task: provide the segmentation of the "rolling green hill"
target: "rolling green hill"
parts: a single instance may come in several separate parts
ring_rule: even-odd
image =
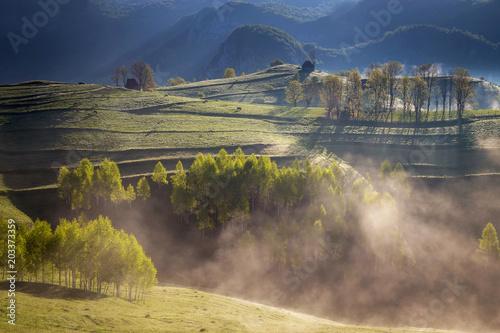
[[[445,332],[431,329],[414,329],[410,328],[398,329],[346,326],[330,320],[234,298],[197,290],[175,287],[155,287],[147,297],[145,303],[135,303],[107,296],[100,298],[94,293],[46,284],[18,282],[16,290],[16,325],[12,326],[3,321],[0,325],[0,330],[11,332],[62,332],[73,331],[112,332],[249,332],[341,332],[345,333],[380,332],[390,333],[431,332]],[[0,290],[8,290],[6,283],[2,281]],[[3,306],[0,312],[5,314],[6,310]]]

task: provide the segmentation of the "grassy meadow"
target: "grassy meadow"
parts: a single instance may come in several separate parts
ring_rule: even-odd
[[[16,326],[12,326],[3,321],[0,324],[0,330],[12,332],[66,332],[70,331],[91,332],[262,332],[316,332],[349,333],[378,332],[382,333],[445,332],[440,330],[403,328],[396,329],[355,326],[346,326],[333,321],[282,309],[203,291],[172,286],[157,286],[147,295],[145,303],[131,302],[108,295],[98,298],[97,294],[49,284],[18,282],[16,293]],[[0,289],[6,294],[7,284],[2,281]],[[6,310],[3,306],[0,310],[5,316]]]

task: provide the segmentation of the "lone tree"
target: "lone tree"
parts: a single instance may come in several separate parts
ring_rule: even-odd
[[[122,77],[123,86],[125,87],[127,79],[128,70],[127,70],[126,66],[122,65],[120,69],[121,79]]]
[[[111,81],[117,86],[119,85],[120,75],[120,68],[116,67],[115,67],[112,72],[110,76]]]
[[[271,62],[269,66],[269,67],[273,67],[281,65],[285,64],[284,63],[281,59],[277,59],[272,61]]]
[[[294,80],[289,83],[289,86],[285,88],[286,97],[286,101],[291,104],[293,104],[295,108],[296,107],[298,102],[299,102],[304,99],[303,98],[303,90],[301,85],[298,81]]]
[[[489,258],[500,259],[500,251],[499,242],[496,231],[492,223],[490,221],[483,230],[481,239],[479,239],[480,245],[479,243],[479,248],[476,252],[486,255],[485,265],[485,269],[487,269]]]
[[[457,107],[457,111],[458,117],[461,122],[463,113],[467,104],[471,103],[475,96],[475,90],[473,84],[473,80],[471,76],[469,71],[463,68],[455,68],[452,73],[452,81],[453,85],[452,89],[454,98],[456,102]]]
[[[132,75],[136,78],[140,86],[142,91],[150,91],[156,88],[156,84],[153,77],[153,71],[150,66],[150,65],[145,63],[145,62],[141,60],[135,62],[130,66],[129,70]]]
[[[320,92],[320,96],[322,103],[325,107],[328,113],[328,116],[331,120],[333,112],[333,108],[337,110],[337,119],[339,118],[340,112],[340,108],[342,107],[343,87],[342,81],[339,77],[332,74],[326,76],[323,82],[323,86]]]
[[[234,69],[232,68],[226,68],[223,76],[223,79],[227,78],[231,78],[236,77],[236,74]]]

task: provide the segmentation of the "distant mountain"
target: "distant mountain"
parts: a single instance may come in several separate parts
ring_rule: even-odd
[[[500,42],[500,21],[498,17],[500,10],[500,0],[403,0],[394,1],[380,0],[361,0],[354,2],[347,2],[337,8],[331,15],[303,24],[300,32],[289,32],[301,42],[314,42],[323,47],[330,48],[340,48],[343,44],[354,45],[357,41],[364,38],[359,35],[365,35],[369,39],[379,39],[385,32],[394,30],[401,26],[420,24],[426,24],[439,26],[451,29],[455,28],[481,35],[493,42]]]
[[[252,73],[258,70],[267,68],[270,62],[275,59],[280,59],[287,63],[300,64],[307,58],[307,54],[301,44],[297,42],[294,38],[285,32],[275,28],[258,25],[246,25],[235,29],[219,48],[217,52],[203,69],[202,74],[203,77],[221,77],[226,67],[231,67],[235,69],[238,74],[242,72]]]
[[[0,16],[0,31],[3,37],[0,41],[0,51],[2,58],[0,65],[0,83],[10,83],[33,79],[44,79],[68,81],[80,81],[96,79],[90,73],[103,64],[109,63],[125,52],[135,48],[146,40],[156,35],[179,18],[167,3],[150,1],[128,7],[108,6],[108,2],[89,0],[71,1],[63,5],[43,7],[35,0],[2,2]],[[40,27],[34,26],[34,18],[39,20]],[[6,36],[13,33],[13,42]],[[51,3],[45,0],[40,3]],[[27,37],[23,32],[28,32]]]
[[[449,29],[426,25],[403,26],[385,34],[379,39],[347,49],[332,49],[318,48],[316,69],[328,72],[336,72],[340,70],[348,70],[358,67],[361,71],[372,62],[384,63],[394,60],[404,63],[408,72],[414,67],[430,61],[440,66],[443,73],[447,73],[455,67],[463,67],[469,69],[475,77],[484,76],[490,80],[500,80],[500,69],[497,62],[500,57],[500,44],[494,44],[479,36],[456,29]],[[271,60],[279,58],[286,62],[300,66],[306,58],[310,45],[302,44],[285,32],[274,28],[250,25],[235,29],[233,33],[224,41],[210,61],[204,68],[201,75],[211,78],[220,77],[226,67],[232,67],[238,72],[244,71],[248,73],[267,67]]]
[[[151,64],[160,76],[159,84],[165,84],[167,79],[171,77],[181,76],[189,80],[198,75],[218,50],[220,46],[237,27],[249,24],[259,24],[264,25],[268,22],[273,22],[273,26],[285,30],[291,27],[300,25],[300,20],[272,10],[265,6],[255,5],[238,1],[231,1],[220,7],[207,7],[194,14],[186,16],[158,35],[116,61],[114,65],[127,64],[139,58]],[[108,73],[106,67],[99,70]],[[264,51],[259,47],[259,52]]]
[[[381,38],[343,50],[318,49],[318,68],[329,71],[343,69],[347,70],[355,67],[364,68],[373,62],[384,63],[393,60],[399,61],[406,65],[408,71],[413,66],[429,62],[439,64],[445,73],[456,67],[463,67],[469,69],[476,77],[481,76],[500,79],[500,68],[499,64],[500,54],[500,44],[495,44],[482,37],[456,29],[449,29],[428,25],[401,26],[394,31],[385,33]]]
[[[4,37],[0,41],[0,83],[10,83],[34,79],[109,83],[109,73],[113,67],[142,59],[152,65],[160,84],[164,84],[169,77],[181,76],[189,80],[203,72],[209,62],[220,53],[221,46],[237,27],[248,25],[266,25],[282,30],[302,44],[306,52],[315,44],[319,50],[320,68],[329,69],[363,65],[368,62],[397,58],[409,63],[439,61],[448,66],[456,64],[483,71],[487,65],[495,72],[499,65],[491,60],[496,54],[493,44],[500,42],[500,22],[497,18],[500,8],[500,0],[401,0],[397,1],[377,0],[289,0],[266,2],[262,0],[235,1],[211,0],[88,0],[71,1],[49,14],[39,29],[33,26],[33,19],[45,11],[37,0],[18,1],[5,1],[0,12],[0,31]],[[350,63],[345,63],[339,49],[351,47],[362,42],[369,42],[360,54],[354,54]],[[422,25],[439,26],[458,33],[454,34],[442,30],[424,29]],[[27,24],[37,31],[28,38],[22,34]],[[17,36],[14,42],[6,36],[11,33]],[[252,53],[269,52],[261,47]],[[405,28],[415,25],[414,29]]]

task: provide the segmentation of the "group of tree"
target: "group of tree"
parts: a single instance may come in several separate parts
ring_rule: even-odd
[[[130,205],[139,196],[145,201],[151,194],[149,183],[145,176],[139,179],[136,188],[131,184],[128,185],[127,189],[123,186],[119,168],[116,163],[106,158],[96,169],[86,157],[80,161],[79,166],[71,171],[64,167],[60,168],[57,181],[58,187],[58,195],[70,205],[72,210],[89,210],[94,202],[98,206],[103,202],[106,207],[108,200],[117,205],[127,201]],[[160,185],[167,184],[167,171],[159,161],[153,170],[152,180]]]
[[[61,219],[54,232],[48,222],[37,220],[30,229],[23,223],[17,224],[15,236],[15,261],[8,261],[8,249],[7,240],[8,220],[0,218],[0,249],[2,257],[3,271],[3,279],[7,271],[14,265],[20,280],[39,281],[40,274],[42,283],[49,282],[54,283],[54,275],[61,286],[64,277],[64,282],[67,287],[78,288],[106,294],[111,285],[113,289],[113,295],[120,297],[122,289],[127,288],[129,300],[132,300],[132,294],[135,289],[134,299],[144,299],[145,292],[157,284],[157,271],[152,262],[134,236],[123,231],[114,229],[109,218],[100,216],[94,220],[87,220],[83,217],[70,221]]]
[[[127,80],[127,75],[130,73],[137,81],[142,91],[150,91],[154,90],[157,86],[154,80],[153,71],[150,65],[141,60],[133,63],[127,68],[126,66],[116,67],[113,69],[110,77],[112,82],[117,86],[118,86],[121,78],[124,87]]]
[[[322,80],[320,89],[320,83],[317,77],[308,78],[301,84],[297,79],[293,79],[285,90],[287,102],[296,106],[299,102],[305,101],[307,107],[319,97],[330,119],[335,113],[337,119],[360,119],[360,115],[369,120],[394,120],[394,111],[399,107],[403,112],[403,122],[406,122],[406,116],[412,122],[412,110],[416,122],[420,122],[423,118],[422,111],[425,107],[427,111],[425,120],[428,120],[432,99],[434,98],[436,113],[441,102],[443,113],[442,118],[445,119],[445,111],[448,106],[449,114],[455,101],[458,119],[462,119],[465,108],[472,103],[475,96],[473,80],[468,70],[461,68],[456,68],[448,75],[441,75],[437,66],[429,63],[413,69],[412,76],[407,75],[402,76],[405,71],[404,65],[396,61],[392,61],[385,64],[370,64],[363,74],[367,77],[364,90],[361,75],[357,69],[327,75]]]
[[[388,218],[395,215],[395,201],[390,193],[381,195],[371,189],[370,185],[363,186],[347,203],[339,181],[343,174],[337,163],[333,162],[330,167],[313,166],[308,158],[302,164],[296,159],[292,166],[279,168],[268,156],[245,156],[239,148],[230,156],[222,149],[215,158],[210,155],[198,154],[190,169],[184,170],[182,163],[178,162],[175,174],[171,176],[172,192],[171,199],[175,212],[187,223],[196,223],[204,235],[206,231],[215,232],[220,227],[241,228],[239,246],[252,263],[262,259],[268,265],[275,265],[279,269],[287,267],[296,271],[302,267],[303,260],[312,256],[327,255],[339,259],[346,243],[357,237],[359,226],[353,219],[355,208],[348,214],[348,207],[356,207],[358,211],[383,211]],[[395,223],[387,224],[385,249],[381,259],[393,265],[405,263],[404,243]],[[398,195],[408,195],[409,190],[405,170],[399,164],[390,172],[391,188]],[[331,244],[331,248],[318,250],[318,244]],[[263,211],[269,218],[262,221]]]
[[[215,158],[210,155],[198,154],[188,170],[184,170],[182,163],[178,162],[175,174],[171,175],[172,191],[171,199],[175,212],[186,218],[188,222],[197,221],[201,230],[209,230],[214,231],[218,225],[237,221],[244,226],[249,213],[258,206],[264,209],[276,209],[279,214],[283,208],[289,208],[305,200],[316,200],[320,189],[320,185],[335,188],[337,179],[342,176],[338,164],[334,163],[330,168],[312,168],[308,159],[304,163],[304,170],[302,170],[299,161],[295,161],[292,167],[278,169],[276,163],[266,156],[255,157],[255,155],[245,156],[241,149],[237,149],[232,156],[222,148]]]

